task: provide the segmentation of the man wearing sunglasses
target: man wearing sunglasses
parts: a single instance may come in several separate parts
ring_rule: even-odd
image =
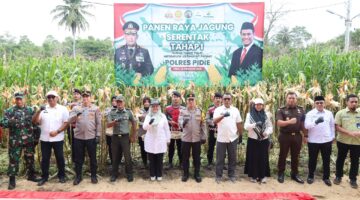
[[[66,183],[65,174],[65,164],[63,148],[64,140],[64,131],[67,127],[68,123],[69,113],[66,107],[58,104],[59,97],[56,91],[49,91],[46,95],[47,100],[48,104],[45,106],[41,106],[39,110],[35,114],[33,117],[33,123],[40,125],[41,131],[40,139],[41,143],[41,151],[42,157],[41,164],[42,176],[42,180],[38,182],[38,186],[42,186],[48,181],[49,175],[49,168],[51,155],[51,151],[53,148],[58,168],[58,177],[60,183]]]
[[[333,113],[328,110],[324,109],[325,105],[325,100],[323,96],[316,96],[314,100],[315,104],[315,108],[310,111],[306,114],[305,123],[305,128],[308,129],[308,135],[304,137],[304,141],[307,142],[309,155],[308,166],[309,169],[308,174],[307,183],[311,185],[314,181],[314,174],[316,167],[319,150],[321,154],[323,166],[323,181],[327,186],[331,186],[330,175],[330,157],[332,149],[332,143],[335,138],[335,125]]]
[[[334,180],[334,184],[339,185],[342,180],[344,163],[347,156],[348,152],[350,152],[350,163],[351,161],[349,176],[351,188],[358,189],[357,178],[359,167],[360,145],[360,109],[358,109],[358,104],[359,98],[355,94],[351,94],[346,97],[346,103],[347,107],[337,112],[335,116],[335,125],[337,133],[337,142],[338,154],[336,162],[336,177]]]
[[[27,170],[28,180],[36,182],[40,181],[35,177],[34,162],[34,138],[33,129],[32,116],[34,112],[31,107],[25,106],[24,100],[24,95],[21,91],[14,94],[15,101],[15,105],[5,111],[4,118],[0,122],[0,126],[5,128],[9,128],[9,161],[8,170],[9,182],[8,189],[11,190],[15,188],[16,186],[15,176],[18,175],[19,168],[19,164],[21,156],[22,151],[24,150],[24,154],[25,164]]]
[[[196,107],[195,98],[195,94],[191,93],[187,95],[187,107],[180,110],[179,121],[180,127],[184,130],[181,138],[182,144],[181,144],[183,172],[182,181],[185,182],[189,179],[189,164],[190,152],[192,152],[192,156],[194,165],[194,178],[198,184],[202,181],[200,174],[200,164],[201,144],[205,144],[206,140],[206,134],[204,130],[204,124],[202,118],[202,110]]]
[[[226,151],[228,155],[228,176],[231,182],[235,183],[236,181],[235,173],[236,163],[237,156],[236,155],[237,145],[239,140],[242,136],[243,129],[242,123],[242,119],[239,111],[236,107],[232,106],[232,97],[230,93],[225,93],[223,96],[223,105],[215,109],[213,119],[214,124],[216,124],[218,133],[217,135],[216,152],[216,177],[215,181],[219,184],[221,182],[225,160],[226,155]]]
[[[99,108],[91,103],[91,91],[84,91],[82,94],[82,104],[74,107],[70,114],[69,123],[76,122],[76,127],[74,130],[74,142],[73,140],[74,148],[74,159],[76,176],[73,182],[73,185],[78,185],[82,180],[82,167],[84,162],[85,154],[85,148],[90,159],[91,183],[95,184],[98,183],[97,176],[96,171],[97,173],[96,147],[99,142],[102,128],[101,123],[102,116]]]
[[[125,69],[127,72],[132,70],[136,73],[142,76],[146,76],[152,74],[154,70],[148,50],[142,47],[137,44],[139,25],[132,21],[127,21],[123,26],[124,36],[126,44],[116,49],[115,54],[115,61],[116,69]]]

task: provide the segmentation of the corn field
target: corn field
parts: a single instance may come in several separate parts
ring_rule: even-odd
[[[233,104],[240,110],[243,120],[249,109],[249,101],[257,96],[264,99],[267,111],[274,114],[277,108],[284,104],[285,95],[286,91],[295,91],[299,97],[299,104],[309,110],[313,105],[313,97],[320,94],[324,95],[326,100],[326,108],[335,112],[344,107],[346,94],[353,93],[360,95],[358,80],[360,76],[360,52],[339,53],[334,50],[324,50],[313,47],[306,50],[301,50],[280,57],[264,59],[263,70],[263,81],[253,86],[246,84],[242,86],[228,86],[196,87],[191,82],[188,86],[176,85],[171,85],[160,87],[144,87],[140,86],[128,87],[124,85],[115,86],[114,65],[112,60],[102,59],[94,61],[89,61],[82,58],[73,59],[65,57],[60,57],[45,59],[25,58],[10,61],[0,60],[0,115],[2,116],[4,110],[13,104],[13,92],[18,91],[25,91],[27,95],[27,105],[33,106],[43,104],[45,100],[44,94],[52,88],[60,94],[60,104],[71,102],[72,88],[88,89],[92,91],[92,100],[103,111],[110,106],[111,95],[125,94],[127,106],[136,114],[141,106],[143,96],[159,97],[163,108],[170,103],[170,95],[173,90],[178,90],[183,96],[188,92],[196,92],[196,102],[202,110],[205,118],[205,112],[211,103],[214,92],[231,92],[234,98]],[[107,146],[105,140],[105,134],[102,134],[98,155],[99,170],[104,170],[107,157]],[[70,146],[65,146],[65,158],[70,163]],[[7,146],[6,129],[2,142],[3,147]],[[5,172],[7,166],[3,165],[0,169],[1,174]],[[277,131],[274,133],[272,140],[276,142]],[[39,151],[37,150],[36,159],[39,163]],[[0,159],[7,163],[7,153],[5,158]],[[103,133],[105,133],[105,119],[103,119],[104,128]]]

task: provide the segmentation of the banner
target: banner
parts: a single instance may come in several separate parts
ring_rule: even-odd
[[[262,79],[262,67],[264,20],[264,3],[233,3],[199,4],[126,4],[119,3],[114,4],[114,40],[115,56],[114,56],[116,83],[133,86],[139,85],[162,86],[170,84],[178,84],[187,85],[192,83],[198,86],[224,85],[237,85],[247,83],[253,84]]]

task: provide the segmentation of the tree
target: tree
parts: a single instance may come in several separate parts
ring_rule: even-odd
[[[282,27],[279,32],[275,35],[275,42],[276,44],[281,46],[282,47],[290,47],[293,39],[293,35],[289,28],[287,27]]]
[[[58,25],[60,26],[64,26],[68,29],[71,30],[73,38],[73,56],[75,59],[76,55],[75,49],[76,37],[76,32],[80,32],[80,30],[85,30],[89,27],[89,23],[87,21],[85,17],[88,16],[94,16],[86,10],[91,7],[93,6],[89,4],[83,4],[83,0],[64,0],[64,5],[60,5],[56,6],[56,8],[51,11],[51,14],[54,14],[53,20],[59,20]]]
[[[270,6],[266,12],[266,13],[265,17],[267,26],[266,26],[265,30],[264,43],[267,44],[269,43],[271,30],[272,32],[275,27],[276,23],[277,22],[284,16],[288,13],[288,11],[284,11],[284,8],[285,4],[281,4],[280,6],[275,6],[277,5],[273,4],[271,0],[270,0],[269,4],[266,4]]]
[[[292,46],[296,48],[300,48],[306,46],[307,42],[312,38],[312,34],[309,33],[304,26],[296,26],[291,30],[292,38]]]
[[[43,51],[43,53],[45,57],[58,56],[62,55],[62,47],[61,43],[57,40],[51,35],[48,35],[44,41],[42,45]]]

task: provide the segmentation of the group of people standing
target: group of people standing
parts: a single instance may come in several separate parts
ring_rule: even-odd
[[[82,180],[82,169],[86,150],[89,157],[91,178],[93,184],[98,183],[96,154],[97,146],[100,140],[102,127],[102,118],[106,116],[106,142],[109,147],[109,155],[112,168],[110,181],[115,182],[119,176],[118,172],[120,161],[125,157],[125,167],[126,177],[129,183],[134,180],[130,144],[138,139],[144,168],[149,168],[151,181],[161,181],[163,177],[163,164],[164,156],[169,149],[169,163],[168,168],[173,168],[173,157],[177,148],[179,164],[183,172],[181,180],[186,183],[190,176],[190,156],[194,166],[193,179],[200,184],[202,180],[200,173],[201,145],[208,142],[208,169],[215,165],[216,175],[215,179],[216,183],[222,183],[226,157],[228,162],[227,170],[229,181],[236,183],[236,175],[237,145],[242,142],[243,128],[247,131],[248,136],[246,150],[246,157],[244,173],[248,175],[250,182],[266,183],[270,175],[269,154],[271,135],[274,131],[270,114],[265,111],[265,103],[260,97],[250,101],[251,105],[244,124],[239,110],[232,105],[233,96],[229,93],[214,93],[213,103],[206,112],[205,120],[202,120],[203,112],[196,104],[196,95],[192,93],[187,94],[184,107],[181,103],[181,94],[175,90],[172,94],[172,103],[162,111],[159,100],[146,97],[142,100],[143,106],[139,112],[135,114],[125,106],[126,98],[121,95],[112,97],[111,105],[103,114],[98,107],[91,102],[91,92],[74,90],[74,95],[82,96],[81,100],[71,103],[69,113],[68,108],[57,103],[59,98],[58,94],[54,91],[50,91],[46,94],[47,104],[35,110],[31,107],[25,105],[24,94],[20,92],[15,93],[15,105],[5,111],[5,115],[1,121],[1,126],[9,129],[9,165],[8,169],[9,183],[9,189],[16,188],[15,177],[18,172],[21,153],[24,150],[28,180],[38,182],[39,187],[48,181],[51,150],[54,150],[58,171],[59,182],[65,183],[65,161],[63,152],[64,136],[64,131],[71,127],[69,132],[72,144],[72,156],[76,173],[73,184],[78,185]],[[286,95],[286,105],[279,108],[276,114],[276,125],[280,128],[279,138],[280,150],[278,162],[278,182],[283,184],[285,176],[286,157],[289,151],[291,155],[291,179],[299,183],[304,183],[299,174],[298,169],[300,152],[303,143],[307,143],[309,155],[307,184],[313,184],[318,155],[320,151],[323,162],[323,181],[326,185],[331,186],[330,175],[330,158],[336,130],[338,134],[336,142],[338,150],[336,165],[336,176],[332,183],[340,185],[343,175],[344,162],[349,151],[351,163],[349,178],[351,187],[357,188],[356,178],[358,173],[360,149],[360,112],[358,108],[358,96],[351,94],[346,97],[347,108],[337,112],[335,119],[331,111],[325,110],[325,99],[321,96],[316,96],[314,101],[315,107],[306,114],[303,108],[297,105],[297,94],[289,91]],[[34,133],[38,125],[41,130],[40,139],[41,151],[41,168],[42,174],[40,179],[35,176],[34,161],[34,150],[37,139]],[[216,160],[214,164],[214,152],[216,148]]]

